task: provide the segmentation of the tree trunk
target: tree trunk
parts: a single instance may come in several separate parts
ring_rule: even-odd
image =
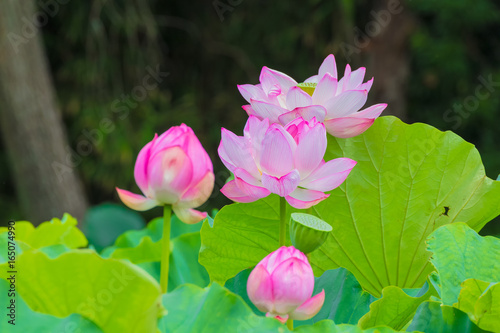
[[[65,211],[82,221],[87,204],[82,185],[74,168],[68,166],[67,139],[58,107],[45,53],[43,48],[41,35],[35,24],[44,24],[44,19],[50,19],[49,15],[41,16],[41,23],[36,22],[36,9],[33,1],[23,0],[0,0],[0,111],[1,131],[10,162],[11,170],[19,201],[24,215],[36,225],[53,217],[61,217]]]
[[[371,12],[370,17],[372,24],[378,23],[380,28],[380,32],[375,34],[372,38],[365,51],[368,56],[368,76],[375,78],[374,84],[370,92],[368,105],[375,103],[386,103],[389,105],[382,115],[395,115],[403,120],[407,119],[406,99],[407,84],[410,68],[410,62],[409,39],[416,26],[415,20],[406,2],[402,2],[399,6],[395,7],[392,5],[399,2],[392,0],[374,0],[374,11]],[[383,15],[388,13],[388,17]]]

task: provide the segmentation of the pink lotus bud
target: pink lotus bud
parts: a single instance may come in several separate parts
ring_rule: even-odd
[[[296,249],[292,246],[288,247],[284,246],[271,253],[259,262],[248,278],[247,287],[248,296],[254,305],[260,310],[267,313],[267,316],[272,316],[283,322],[289,318],[296,320],[306,320],[311,318],[317,314],[323,305],[325,296],[324,291],[312,297],[314,286],[314,277],[312,269],[305,254]]]
[[[135,180],[144,195],[135,194],[128,191],[116,188],[121,200],[129,207],[135,210],[144,211],[156,206],[171,205],[174,212],[180,220],[187,224],[196,223],[205,218],[207,214],[191,209],[202,205],[209,197],[214,187],[214,178],[212,162],[191,128],[183,124],[171,128],[160,136],[155,135],[154,139],[141,150],[137,158],[134,171]]]

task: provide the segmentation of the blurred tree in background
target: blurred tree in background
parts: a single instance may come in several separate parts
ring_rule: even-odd
[[[132,176],[135,159],[139,151],[154,135],[182,122],[192,127],[212,157],[217,179],[214,195],[204,209],[219,207],[228,202],[218,191],[228,175],[219,160],[216,151],[220,138],[220,126],[239,132],[248,115],[240,108],[245,102],[236,88],[237,84],[256,83],[262,66],[282,70],[300,81],[314,74],[326,55],[334,53],[341,73],[348,62],[354,68],[367,66],[367,77],[376,76],[369,103],[389,102],[389,107],[383,114],[395,114],[409,122],[427,122],[443,130],[452,130],[477,146],[482,156],[488,177],[495,178],[500,171],[499,141],[500,97],[500,4],[492,0],[450,0],[436,1],[356,0],[267,2],[244,0],[185,1],[128,0],[54,1],[56,5],[47,9],[45,1],[39,2],[39,11],[49,12],[49,19],[42,29],[51,69],[69,138],[72,159],[83,181],[89,202],[93,205],[108,201],[118,201],[114,186],[138,191]],[[25,217],[12,194],[15,190],[11,178],[12,171],[1,149],[1,181],[4,186],[0,199],[0,209],[3,219]],[[143,214],[147,219],[161,214],[158,209]],[[476,97],[477,88],[481,86],[481,95]]]
[[[2,1],[0,15],[0,106],[0,115],[2,136],[10,162],[13,182],[16,186],[17,198],[26,218],[33,220],[48,220],[69,210],[77,218],[82,219],[87,209],[87,201],[79,178],[72,167],[62,166],[60,162],[65,160],[66,133],[60,115],[45,52],[38,29],[26,19],[35,15],[37,7],[30,1]]]

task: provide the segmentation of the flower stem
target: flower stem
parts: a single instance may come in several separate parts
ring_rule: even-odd
[[[286,323],[287,324],[287,328],[292,331],[293,331],[293,321],[292,319],[288,319]]]
[[[170,240],[171,218],[171,205],[164,205],[164,214],[162,242],[161,268],[160,277],[160,285],[163,293],[167,293],[168,287],[169,264],[170,250]]]
[[[280,247],[285,245],[286,235],[286,201],[284,197],[280,197],[280,226],[279,241],[279,245]]]

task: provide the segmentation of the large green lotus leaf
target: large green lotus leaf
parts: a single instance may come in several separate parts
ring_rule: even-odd
[[[154,219],[149,222],[145,228],[138,230],[131,230],[124,233],[117,238],[114,245],[116,247],[133,247],[138,245],[144,237],[149,237],[154,243],[161,239],[162,235],[163,225],[163,218],[159,217]]]
[[[352,272],[363,288],[378,297],[385,286],[394,285],[404,288],[419,288],[424,284],[426,277],[433,269],[429,261],[430,253],[426,251],[425,240],[429,234],[439,226],[457,221],[465,221],[476,230],[500,213],[500,183],[486,177],[478,152],[473,146],[451,132],[443,132],[424,124],[407,125],[393,117],[382,117],[365,133],[354,138],[340,139],[329,136],[325,160],[341,157],[350,157],[358,162],[344,184],[332,191],[330,197],[312,208],[312,212],[333,226],[333,230],[324,245],[309,255],[316,276],[320,276],[324,271],[342,266]],[[279,201],[274,195],[252,203],[227,205],[216,216],[212,228],[206,221],[201,229],[202,244],[200,260],[207,270],[212,280],[222,283],[244,269],[254,266],[266,255],[278,247],[279,211]]]
[[[147,262],[161,261],[161,256],[162,242],[161,240],[154,242],[149,236],[145,236],[140,240],[138,244],[132,247],[116,247],[114,246],[106,249],[103,253],[103,257],[109,258],[122,259],[127,259],[136,264]]]
[[[252,311],[241,298],[214,282],[211,286],[204,289],[194,285],[188,284],[181,286],[172,292],[163,295],[163,305],[168,313],[159,320],[158,327],[163,333],[172,332],[180,333],[203,332],[236,332],[240,333],[251,332],[288,332],[285,326],[275,319],[257,316]]]
[[[261,316],[266,314],[257,309],[257,308],[250,300],[247,293],[247,284],[248,278],[253,268],[248,269],[244,270],[239,273],[234,277],[230,279],[225,283],[224,287],[230,291],[240,296],[245,302],[252,310],[256,314]]]
[[[169,283],[168,290],[171,291],[181,284],[190,283],[203,287],[207,286],[210,281],[207,273],[204,267],[199,264],[198,257],[201,243],[199,231],[194,233],[183,234],[171,240],[170,245],[169,278]],[[118,259],[128,259],[133,263],[139,265],[159,281],[160,277],[160,263],[161,259],[162,243],[161,239],[155,242],[148,236],[144,236],[135,247],[111,247],[112,251],[106,250],[106,257]]]
[[[182,284],[189,283],[194,284],[200,287],[204,287],[208,285],[210,281],[207,271],[198,261],[199,252],[201,244],[200,236],[200,232],[195,232],[181,235],[171,241],[172,249],[170,260],[169,279],[169,290],[172,290]]]
[[[108,246],[112,245],[116,238],[127,230],[136,229],[141,229],[145,224],[143,217],[137,212],[121,205],[109,203],[105,203],[88,209],[85,215],[83,224],[85,229],[85,233],[91,244],[99,251]]]
[[[145,237],[149,237],[153,243],[161,239],[163,228],[163,218],[159,217],[150,221],[145,228],[138,230],[130,230],[124,233],[117,238],[113,246],[104,250],[104,253],[114,250],[114,248],[125,248],[136,247]],[[171,240],[183,234],[196,232],[201,229],[201,223],[193,224],[186,224],[181,222],[174,214],[171,219]]]
[[[465,313],[453,307],[444,305],[440,302],[434,301],[425,301],[419,306],[413,319],[407,330],[410,331],[416,331],[428,333],[471,333],[486,332],[473,323]]]
[[[128,232],[119,237],[115,245],[119,246],[123,246],[126,244],[134,244],[144,236],[150,236],[153,241],[160,240],[162,236],[163,226],[163,217],[158,217],[149,222],[146,228],[138,231],[134,231]],[[181,221],[174,215],[172,215],[171,220],[171,230],[170,235],[172,240],[180,236],[188,233],[192,233],[200,231],[202,223],[190,224],[186,224]]]
[[[429,300],[431,296],[437,296],[436,291],[426,283],[415,295],[410,295],[400,288],[395,286],[391,286],[385,287],[382,291],[382,298],[370,304],[370,311],[359,320],[358,325],[362,328],[368,328],[383,325],[393,328],[398,331],[403,329],[406,324],[410,322],[417,309],[422,302]],[[415,290],[411,290],[413,293]]]
[[[242,333],[253,332],[257,333],[268,332],[285,333],[290,332],[285,325],[272,318],[255,315],[240,297],[214,282],[211,286],[203,289],[197,286],[186,284],[167,294],[163,295],[163,305],[168,313],[159,320],[158,327],[161,332],[189,333],[194,332],[235,332]],[[393,329],[386,327],[379,327],[363,330],[355,325],[335,325],[332,320],[322,320],[313,325],[305,325],[297,327],[293,332],[310,333],[339,332],[346,333],[394,333]]]
[[[2,318],[0,322],[0,332],[22,333],[31,332],[43,333],[66,332],[76,332],[78,331],[88,333],[102,333],[102,330],[90,320],[78,314],[73,314],[63,318],[56,317],[52,315],[36,312],[30,309],[21,297],[15,297],[15,326],[7,322],[13,319],[9,316],[10,310],[5,308],[10,304],[10,298],[7,298],[9,286],[6,280],[0,278],[0,294],[5,296],[6,302],[2,302],[2,311],[0,311]]]
[[[171,238],[170,246],[171,250],[169,274],[169,292],[184,283],[190,283],[205,287],[209,282],[208,274],[203,266],[198,263],[198,256],[200,248],[200,235],[201,223],[192,225],[185,224],[179,220],[176,216],[172,216],[171,221]],[[145,270],[159,282],[160,277],[161,245],[161,240],[163,228],[163,218],[159,217],[154,219],[144,228],[140,230],[134,230],[128,231],[118,237],[114,245],[103,250],[101,255],[106,258],[110,257],[115,258],[127,259],[141,267]]]
[[[376,299],[361,288],[353,275],[343,268],[326,271],[322,276],[315,279],[315,285],[313,295],[320,293],[323,289],[325,292],[325,301],[323,306],[319,313],[310,320],[295,322],[295,326],[315,323],[325,319],[331,319],[337,324],[357,324],[359,319],[369,311],[370,304]],[[265,315],[250,302],[246,289],[248,277],[252,269],[248,269],[241,272],[233,278],[227,281],[225,287],[237,294],[240,295],[256,314]]]
[[[204,221],[201,231],[201,247],[198,261],[207,269],[211,280],[223,285],[229,278],[233,277],[241,271],[254,266],[267,255],[279,247],[279,197],[271,195],[265,198],[252,203],[238,203],[225,206],[216,215],[212,227],[208,221]],[[287,213],[288,217],[292,209],[288,209]],[[287,240],[289,244],[289,237],[287,231]]]
[[[12,239],[7,232],[2,232],[0,235],[0,249],[4,249],[0,253],[0,264],[4,263],[15,257],[19,256],[23,252],[29,250],[31,247],[27,244],[21,241]],[[15,246],[15,251],[11,251],[13,246]],[[15,256],[13,257],[14,253],[11,252],[15,252]],[[9,250],[9,246],[11,247]]]
[[[163,295],[163,305],[168,313],[159,320],[158,327],[161,332],[189,333],[194,332],[236,332],[240,333],[253,332],[257,333],[266,332],[286,333],[290,332],[285,325],[274,319],[256,315],[240,297],[214,282],[210,287],[202,288],[189,284],[183,285],[172,292]],[[379,327],[365,331],[354,325],[336,325],[330,320],[324,320],[312,325],[305,325],[298,327],[295,331],[304,333],[345,332],[353,333],[370,332],[391,333],[395,331],[386,327]]]
[[[454,224],[443,226],[432,233],[427,242],[429,250],[433,252],[431,260],[437,270],[440,277],[441,301],[446,305],[452,305],[457,302],[461,287],[461,283],[468,279],[476,279],[487,282],[500,282],[500,240],[492,236],[482,237],[464,223],[454,223]]]
[[[161,311],[161,290],[159,285],[154,279],[141,269],[126,261],[114,259],[104,259],[91,250],[74,250],[62,254],[55,259],[51,259],[44,253],[38,250],[30,250],[19,256],[17,260],[17,288],[19,295],[33,311],[49,314],[58,317],[64,317],[74,314],[79,314],[94,322],[104,333],[127,332],[155,332],[156,323]],[[0,266],[1,271],[6,271],[6,264]]]
[[[494,332],[500,332],[500,283],[490,283],[474,279],[468,279],[462,283],[462,288],[457,302],[454,306],[468,314],[470,319],[482,329]]]
[[[32,248],[42,248],[48,246],[59,244],[64,245],[69,248],[87,247],[88,242],[84,235],[77,227],[77,221],[67,213],[65,213],[62,219],[54,218],[50,221],[41,223],[36,229],[30,222],[24,221],[15,222],[15,237],[16,241],[20,241],[28,245]],[[0,234],[8,232],[8,228],[3,226],[0,230]]]
[[[333,230],[324,245],[316,251],[312,252],[310,260],[317,274],[338,266],[344,267],[354,274],[363,287],[377,297],[385,286],[394,285],[403,288],[421,288],[427,276],[433,269],[429,261],[430,253],[426,251],[425,240],[432,231],[443,225],[458,221],[466,222],[476,231],[500,213],[500,183],[486,177],[479,153],[472,144],[468,143],[452,132],[442,132],[431,126],[419,123],[408,125],[393,117],[381,117],[365,133],[354,138],[340,139],[329,136],[325,161],[340,157],[348,157],[358,162],[346,181],[338,188],[331,192],[331,196],[312,208],[314,213],[332,225]]]

